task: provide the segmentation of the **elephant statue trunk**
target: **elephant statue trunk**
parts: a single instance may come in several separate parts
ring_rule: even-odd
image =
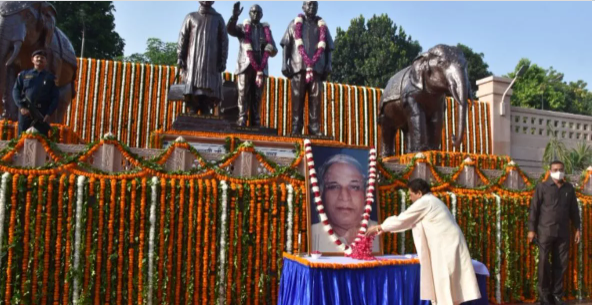
[[[461,145],[466,129],[466,125],[468,109],[468,103],[469,83],[466,75],[462,76],[453,77],[454,79],[450,81],[450,86],[449,90],[452,96],[458,105],[459,119],[457,126],[457,133],[452,135],[452,139],[454,147],[457,148]]]

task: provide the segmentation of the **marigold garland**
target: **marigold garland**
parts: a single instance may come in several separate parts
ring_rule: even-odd
[[[137,180],[135,179],[131,181],[130,202],[130,208],[129,215],[130,213],[129,228],[129,244],[128,255],[129,260],[128,273],[128,291],[127,296],[129,305],[133,305],[133,286],[134,264],[134,248],[130,245],[134,245],[135,230],[135,212],[136,196]],[[140,252],[142,252],[142,248],[139,248]],[[143,272],[139,272],[140,275]]]
[[[118,258],[117,269],[118,273],[117,280],[116,303],[121,303],[122,297],[122,281],[124,272],[123,265],[124,253],[123,255],[124,239],[125,218],[126,198],[126,194],[127,182],[125,179],[121,181],[120,208],[119,212],[120,216],[119,222],[118,249]]]
[[[103,243],[104,221],[104,214],[105,196],[106,182],[105,178],[100,180],[99,203],[99,211],[98,226],[97,249],[96,256],[97,258],[96,267],[95,284],[96,282],[95,291],[95,295],[94,304],[99,305],[100,303],[101,272],[102,258],[104,253],[102,247]],[[112,192],[114,191],[112,188]]]
[[[201,241],[203,237],[201,233],[202,226],[201,222],[203,217],[202,214],[203,210],[208,212],[208,209],[203,209],[203,201],[204,197],[203,190],[203,186],[204,182],[200,179],[198,182],[199,195],[198,193],[197,222],[196,234],[195,263],[195,272],[194,281],[195,279],[194,288],[194,300],[195,304],[199,304],[199,289],[200,277],[201,271],[200,266],[202,255],[202,245]]]
[[[173,236],[175,236],[175,232],[174,230],[175,226],[176,204],[175,200],[176,194],[176,179],[172,179],[170,182],[170,204],[169,211],[170,215],[169,226],[168,247],[167,254],[167,258],[165,261],[167,262],[166,271],[166,276],[168,280],[168,284],[170,283],[175,284],[171,281],[172,279],[172,271],[173,253],[175,241],[173,240]],[[170,302],[171,298],[171,294],[173,289],[165,289],[165,302]]]
[[[166,181],[163,177],[160,182],[161,189],[160,206],[160,223],[159,227],[161,231],[159,234],[159,253],[158,276],[157,278],[159,282],[158,283],[157,300],[161,303],[163,290],[162,286],[163,276],[164,253],[165,249],[164,241],[165,235],[164,231],[165,227],[165,221],[166,211],[165,213],[166,205]]]
[[[41,226],[43,199],[43,195],[45,176],[38,176],[37,193],[37,200],[35,227],[35,236],[33,262],[33,267],[31,283],[31,300],[36,303],[37,299],[37,273],[39,260],[38,260],[40,248],[39,244],[41,243],[40,236],[41,238]]]
[[[211,185],[205,180],[205,191],[206,195],[205,206],[205,221],[204,244],[204,248],[209,250],[209,243],[210,239],[209,232],[210,227],[211,197]],[[202,258],[203,258],[202,285],[202,304],[206,305],[208,301],[208,281],[209,259],[210,255],[203,255]]]
[[[195,180],[191,179],[189,182],[189,196],[188,219],[188,234],[187,232],[188,238],[187,248],[188,254],[187,253],[186,271],[186,275],[185,277],[187,282],[190,282],[191,276],[192,257],[191,252],[193,241],[193,218],[194,208],[195,186]],[[186,302],[190,302],[192,299],[188,289],[185,296]]]
[[[91,243],[93,220],[93,207],[89,205],[87,213],[87,224],[85,242],[85,261],[83,291],[87,291],[91,274],[90,269],[90,259],[92,243]],[[94,188],[95,178],[91,178],[88,185],[89,193],[89,197],[94,197]]]
[[[175,300],[180,300],[181,271],[182,263],[182,249],[183,227],[184,209],[184,205],[186,201],[185,195],[186,181],[182,179],[179,183],[180,188],[179,195],[179,201],[178,222],[178,232],[177,247],[176,270],[175,297]]]
[[[61,245],[62,237],[63,210],[63,199],[65,181],[67,177],[65,174],[60,176],[58,192],[57,211],[57,224],[56,235],[55,266],[54,283],[59,283],[60,276],[61,254],[62,249]],[[57,305],[59,302],[60,292],[59,285],[54,284],[54,305]],[[16,196],[16,192],[13,191],[13,195]],[[14,191],[16,188],[13,188]]]
[[[16,218],[17,196],[17,192],[16,192],[20,175],[17,174],[12,177],[12,188],[11,203],[12,201],[11,209],[10,224],[8,234],[8,243],[11,244],[14,242],[14,233]],[[12,297],[12,289],[13,285],[11,279],[12,281],[12,268],[7,268],[6,288],[5,295],[5,300],[6,304],[10,304],[10,301]],[[8,252],[7,266],[12,266],[14,251],[13,247],[9,247]]]
[[[114,224],[116,197],[116,192],[117,180],[111,180],[110,183],[110,198],[109,214],[108,229],[108,239],[107,260],[106,275],[107,285],[105,295],[105,302],[109,303],[111,296],[111,284],[112,260],[111,256],[113,244],[114,230]]]
[[[255,285],[254,290],[254,299],[255,305],[258,305],[260,297],[260,290],[259,286],[260,282],[261,266],[260,267],[261,259],[261,253],[262,247],[261,243],[262,219],[262,215],[263,207],[262,209],[263,201],[263,189],[261,185],[259,185],[257,190],[258,196],[257,194],[256,223],[256,228],[255,257],[255,264],[254,273],[255,271],[254,280]],[[269,222],[264,222],[267,224]]]

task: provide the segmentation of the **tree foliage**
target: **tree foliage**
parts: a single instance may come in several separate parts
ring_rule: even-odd
[[[331,76],[331,81],[348,84],[384,88],[392,75],[411,64],[413,60],[422,50],[420,44],[407,35],[402,27],[396,25],[385,13],[379,16],[375,15],[366,22],[363,16],[352,19],[350,25],[346,31],[338,27],[335,39],[335,49],[333,53],[333,70]]]
[[[145,53],[135,53],[127,57],[119,58],[123,61],[145,63],[159,65],[176,65],[177,59],[177,43],[173,42],[164,42],[157,38],[149,38],[147,41],[147,47]]]
[[[591,146],[584,140],[578,143],[574,149],[568,149],[562,141],[558,137],[558,135],[549,122],[547,128],[547,133],[550,137],[550,139],[546,146],[542,159],[544,169],[548,169],[551,162],[557,160],[564,163],[565,171],[570,174],[583,171],[592,164],[592,151]]]
[[[82,33],[84,27],[85,33],[84,57],[100,59],[112,59],[123,54],[125,42],[115,30],[115,18],[113,14],[115,7],[111,1],[50,1],[57,11],[57,25],[66,35],[70,40],[73,45],[76,55],[81,56]]]
[[[583,80],[567,83],[563,81],[564,75],[551,67],[547,69],[541,67],[533,63],[528,59],[524,58],[519,61],[514,71],[519,71],[521,66],[526,65],[529,67],[523,76],[519,77],[514,85],[514,93],[511,98],[511,105],[527,108],[543,109],[548,110],[578,114],[591,115],[592,111],[592,93],[586,88],[587,84]],[[516,72],[512,72],[505,76],[510,78],[514,78]]]
[[[463,53],[467,61],[467,72],[474,96],[478,89],[478,86],[476,85],[476,81],[484,78],[493,74],[488,70],[489,66],[484,60],[484,53],[476,53],[469,47],[458,42],[457,46]],[[476,99],[476,96],[472,97]]]

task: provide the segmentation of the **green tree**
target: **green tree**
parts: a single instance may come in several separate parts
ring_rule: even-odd
[[[467,61],[467,70],[468,76],[474,96],[473,97],[474,99],[478,98],[475,95],[479,87],[476,85],[476,81],[484,78],[493,74],[489,70],[489,65],[483,60],[484,56],[484,53],[476,53],[469,47],[458,42],[457,46],[463,53]]]
[[[139,53],[135,53],[127,57],[118,58],[119,60],[131,62],[136,62],[152,64],[159,65],[176,65],[177,61],[177,43],[171,42],[163,42],[157,38],[149,38],[147,41],[147,45],[146,52],[141,54]]]
[[[545,148],[544,153],[542,159],[544,169],[549,169],[549,164],[555,160],[563,162],[566,169],[570,168],[567,157],[568,151],[564,143],[559,139],[556,130],[555,132],[551,124],[552,123],[547,123],[547,134],[550,138]]]
[[[570,174],[583,171],[592,164],[592,150],[590,145],[584,140],[578,143],[576,147],[569,150],[559,138],[557,133],[549,122],[547,125],[547,133],[550,138],[546,146],[542,159],[544,169],[548,170],[550,162],[557,160],[563,162],[566,172]]]
[[[335,50],[333,54],[333,70],[330,77],[331,81],[348,84],[385,88],[391,76],[400,70],[410,65],[414,58],[420,53],[422,49],[418,42],[413,40],[407,35],[402,27],[396,25],[385,13],[379,16],[375,15],[366,22],[363,16],[352,19],[350,25],[346,31],[338,27],[335,39]]]
[[[570,169],[572,169],[567,172],[580,172],[588,168],[592,163],[592,151],[591,146],[587,142],[583,140],[574,148],[567,153],[567,161]]]
[[[115,18],[113,14],[115,8],[111,1],[51,1],[58,13],[57,20],[57,25],[69,38],[72,43],[77,56],[81,56],[81,50],[83,30],[85,34],[84,52],[83,56],[88,58],[105,59],[112,59],[123,54],[125,42],[115,30]]]
[[[581,80],[574,82],[567,83],[563,81],[564,75],[553,68],[546,69],[532,63],[529,59],[524,58],[520,60],[515,69],[516,72],[521,66],[526,65],[529,67],[523,76],[518,78],[514,86],[514,93],[511,98],[511,105],[529,108],[542,109],[542,104],[544,110],[549,110],[579,114],[591,115],[592,107],[592,93],[586,88],[587,84]],[[514,78],[515,72],[512,72],[505,75],[510,78]]]

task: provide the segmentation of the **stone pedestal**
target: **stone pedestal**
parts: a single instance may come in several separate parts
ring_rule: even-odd
[[[179,131],[201,131],[223,133],[239,133],[252,134],[273,135],[277,135],[277,129],[263,127],[251,126],[244,127],[238,126],[234,123],[217,116],[194,115],[182,114],[177,117],[172,126],[173,129]]]

